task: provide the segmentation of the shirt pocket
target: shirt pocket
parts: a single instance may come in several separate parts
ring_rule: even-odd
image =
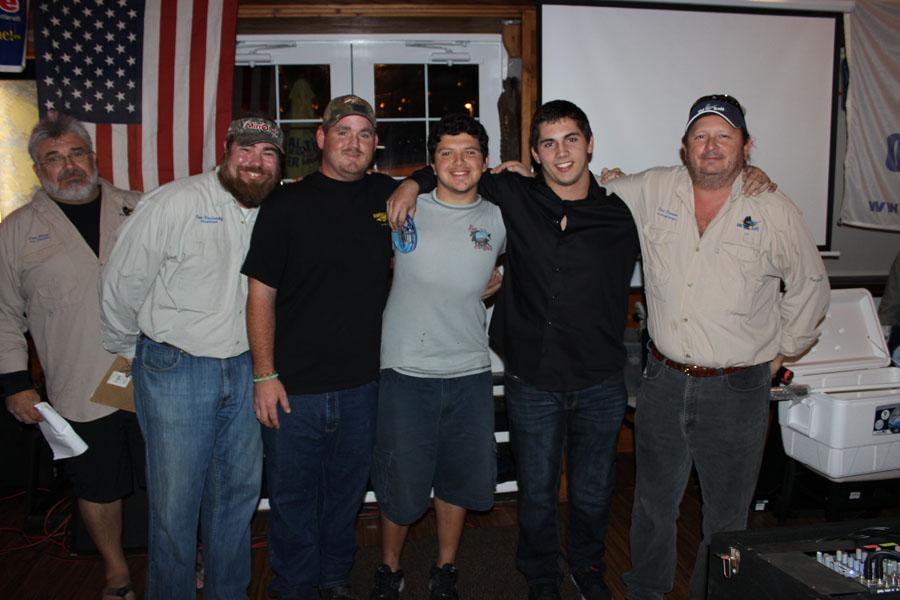
[[[60,242],[53,244],[49,244],[23,255],[21,259],[22,269],[21,281],[27,298],[29,312],[41,311],[52,313],[67,307],[80,304],[85,290],[83,271],[80,277],[64,243]]]
[[[180,310],[189,310],[208,313],[221,309],[226,302],[230,292],[227,288],[229,269],[239,270],[240,266],[232,265],[231,250],[232,242],[223,231],[214,230],[212,225],[190,234],[185,238],[182,250],[177,257],[177,265],[170,279],[169,291],[175,307]]]
[[[665,303],[668,299],[676,250],[675,246],[678,239],[678,234],[676,230],[647,224],[643,229],[644,244],[642,250],[642,265],[646,288],[656,301]]]
[[[722,271],[718,281],[723,304],[731,313],[739,315],[746,315],[750,313],[758,291],[762,283],[764,271],[763,256],[759,248],[747,243],[732,241],[722,241],[720,248],[720,255],[722,259]]]

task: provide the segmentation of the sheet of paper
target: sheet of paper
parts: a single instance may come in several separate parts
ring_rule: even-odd
[[[62,459],[77,456],[85,452],[88,446],[65,419],[59,415],[51,405],[43,401],[34,406],[42,416],[44,420],[38,423],[39,428],[53,451],[54,460]]]

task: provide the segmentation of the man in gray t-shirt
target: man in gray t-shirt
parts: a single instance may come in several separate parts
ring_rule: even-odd
[[[417,245],[413,252],[396,255],[394,279],[383,318],[379,406],[372,479],[382,514],[382,565],[377,569],[372,599],[397,599],[404,580],[398,565],[408,526],[426,511],[433,488],[439,544],[437,561],[431,572],[431,599],[448,600],[457,599],[455,559],[467,509],[484,510],[491,508],[496,478],[496,458],[493,428],[492,382],[482,294],[499,256],[504,250],[506,233],[499,209],[478,196],[477,185],[486,164],[488,137],[482,125],[467,115],[445,116],[433,129],[427,144],[438,183],[433,193],[419,195],[416,215]]]

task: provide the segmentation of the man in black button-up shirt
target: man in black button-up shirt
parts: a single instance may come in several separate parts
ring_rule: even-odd
[[[478,192],[501,208],[508,234],[506,272],[490,329],[492,345],[505,357],[506,396],[513,449],[517,465],[519,540],[516,563],[529,582],[529,599],[558,598],[561,575],[558,565],[559,543],[557,500],[563,446],[567,450],[569,515],[567,559],[573,579],[585,599],[610,598],[603,577],[604,538],[613,483],[617,436],[627,402],[622,373],[626,358],[623,342],[630,279],[638,252],[638,236],[631,214],[623,201],[598,186],[588,168],[594,141],[586,115],[573,103],[556,100],[541,106],[533,120],[530,142],[533,157],[541,166],[541,175],[533,179],[509,172],[482,176]],[[409,194],[434,188],[434,174],[430,167],[416,172],[396,195],[398,204],[408,200]]]

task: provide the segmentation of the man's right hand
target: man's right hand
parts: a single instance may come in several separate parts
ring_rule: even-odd
[[[286,392],[282,383],[277,378],[254,383],[254,410],[256,417],[261,424],[267,427],[274,428],[279,428],[278,411],[279,404],[285,413],[290,413],[291,411]]]
[[[402,182],[387,200],[387,206],[388,220],[392,230],[396,231],[400,230],[407,216],[413,217],[415,213],[417,197],[419,192],[418,184],[414,180],[408,179]]]
[[[5,401],[7,409],[17,420],[25,424],[34,424],[44,420],[36,408],[35,410],[35,405],[41,401],[40,395],[33,389],[19,392],[7,397]]]

